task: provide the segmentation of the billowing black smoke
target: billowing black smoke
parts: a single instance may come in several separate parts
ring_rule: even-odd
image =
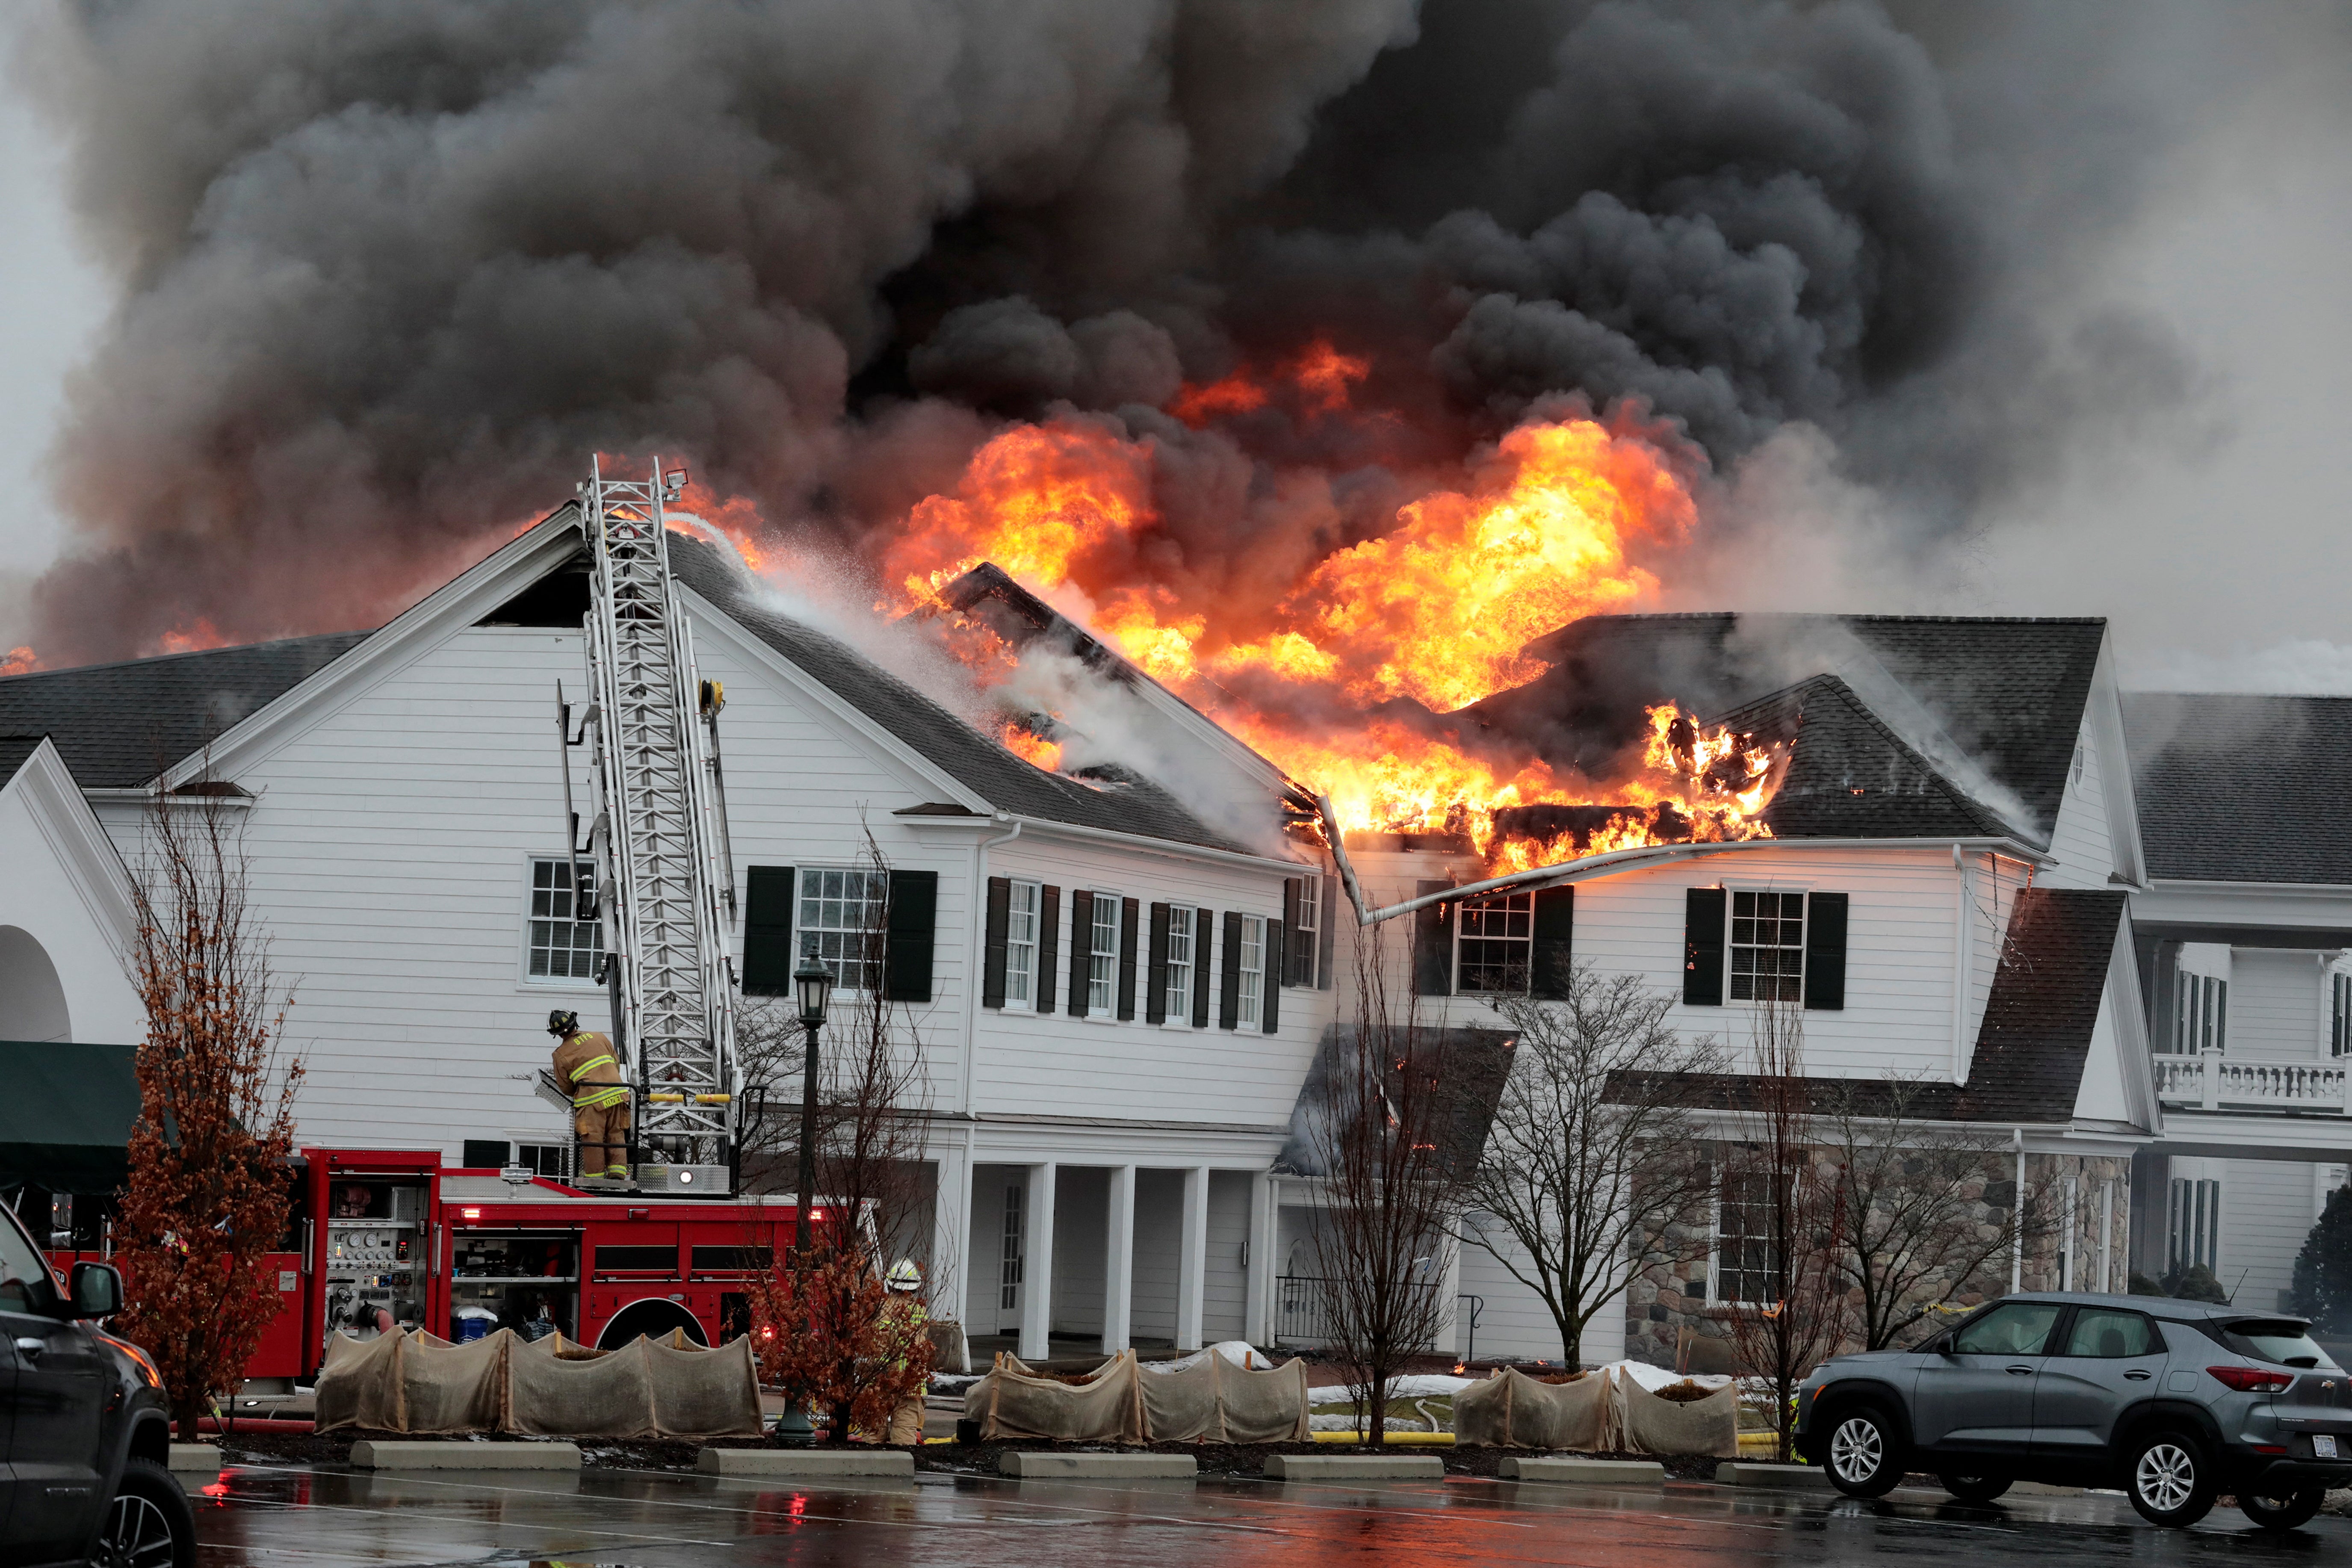
[[[2011,117],[2061,101],[2003,102],[1968,87],[1969,48],[2022,60],[2044,41],[2016,21],[1931,50],[1878,6],[1500,0],[1036,0],[1021,5],[915,0],[89,0],[37,38],[21,65],[72,140],[79,207],[122,280],[121,303],[78,386],[54,476],[84,541],[40,586],[34,644],[49,662],[130,654],[201,619],[231,638],[374,624],[425,583],[567,493],[589,450],[683,457],[714,489],[753,497],[771,523],[849,540],[953,479],[994,420],[1089,410],[1154,443],[1166,549],[1139,551],[1135,569],[1215,579],[1255,540],[1282,534],[1304,558],[1373,531],[1440,466],[1561,394],[1675,422],[1719,469],[1792,420],[1822,426],[1862,479],[1916,496],[1918,516],[1947,526],[2089,408],[2179,382],[2163,344],[2127,321],[2045,342],[2037,311],[2062,228],[1986,169]],[[1402,416],[1375,451],[1349,423],[1280,416],[1204,435],[1162,413],[1180,386],[1293,353],[1318,336],[1373,362],[1360,396]],[[1307,495],[1266,478],[1304,465],[1328,475]]]

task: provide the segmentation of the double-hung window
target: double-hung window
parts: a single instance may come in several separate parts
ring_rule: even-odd
[[[1265,921],[1263,917],[1244,916],[1238,922],[1237,963],[1238,986],[1237,1019],[1242,1027],[1262,1027],[1265,971]]]
[[[2178,1176],[2169,1182],[2168,1261],[2171,1270],[2201,1264],[2210,1270],[2218,1269],[2221,1219],[2220,1181]]]
[[[2331,1056],[2340,1058],[2352,1054],[2352,974],[2337,973],[2331,975],[2331,1004],[2330,1047]]]
[[[1729,996],[1735,1000],[1797,1003],[1802,1000],[1805,896],[1802,892],[1734,891],[1731,896]]]
[[[1192,1019],[1195,969],[1196,911],[1192,906],[1173,905],[1167,907],[1165,990],[1162,996],[1167,1021],[1189,1025]]]
[[[572,863],[569,859],[536,858],[532,861],[527,973],[532,981],[562,980],[592,981],[596,978],[602,952],[600,923],[575,918],[583,906],[593,902],[593,864],[583,860],[579,865],[583,900],[575,901],[572,883]]]
[[[1292,935],[1292,956],[1288,963],[1295,984],[1307,988],[1319,985],[1319,977],[1322,883],[1319,874],[1302,877],[1297,921]]]
[[[1714,1267],[1711,1282],[1713,1300],[1719,1304],[1769,1304],[1777,1300],[1778,1247],[1773,1229],[1772,1177],[1768,1173],[1727,1173],[1722,1181],[1717,1206]]]
[[[1116,1009],[1120,940],[1119,925],[1122,903],[1118,894],[1097,890],[1092,897],[1088,944],[1087,1014],[1090,1016],[1113,1017]]]
[[[1034,1009],[1038,965],[1042,888],[1040,883],[1014,880],[1009,885],[1006,930],[1005,1006],[1016,1009]]]
[[[877,870],[806,868],[802,873],[799,927],[803,955],[814,954],[833,973],[837,986],[875,994],[880,991],[887,889],[887,874]]]
[[[2176,1010],[2176,1053],[2194,1056],[2205,1050],[2225,1050],[2229,982],[2224,978],[2181,970],[2177,976],[2179,1004]]]
[[[1534,893],[1530,890],[1464,900],[1460,908],[1456,987],[1458,993],[1511,994],[1528,991],[1532,954]]]

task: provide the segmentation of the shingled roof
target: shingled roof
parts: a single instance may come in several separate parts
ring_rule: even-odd
[[[1051,821],[1243,853],[1264,853],[1210,826],[1160,786],[1125,772],[1091,784],[1035,768],[922,693],[842,643],[761,604],[754,584],[711,544],[672,533],[668,544],[674,575],[761,641],[997,809]]]
[[[1790,763],[1761,816],[1777,837],[1999,837],[2009,831],[2001,820],[1965,794],[1895,733],[1836,676],[1822,674],[1714,720],[1760,740],[1791,744]]]
[[[27,761],[45,737],[40,735],[20,736],[0,734],[0,786],[4,786]]]
[[[2352,886],[2352,821],[2344,805],[2352,796],[2352,698],[2220,694],[2128,694],[2124,700],[2126,729],[2149,872],[2155,879]]]
[[[2072,1121],[2126,905],[2122,890],[2028,889],[2018,895],[1966,1084],[1830,1078],[1803,1079],[1808,1108],[1815,1115],[1831,1115],[1845,1109],[1864,1116],[1900,1113],[1906,1120],[2049,1125]],[[1695,1108],[1751,1111],[1757,1105],[1757,1078],[1748,1074],[1689,1074],[1670,1079],[1682,1102]],[[1622,1074],[1612,1089],[1622,1100],[1638,1090]]]
[[[51,736],[77,783],[86,789],[138,787],[361,643],[371,633],[351,632],[0,678],[0,735]]]
[[[1846,689],[1831,705],[1852,708],[1819,737],[1835,755],[1815,771],[1823,781],[1853,763],[1927,769],[1970,804],[1939,800],[1926,823],[1921,807],[1942,792],[1927,784],[1864,794],[1832,813],[1792,813],[1788,836],[1904,837],[1957,832],[1956,818],[2006,812],[2005,794],[2027,820],[2011,825],[2028,841],[2045,845],[2055,822],[2105,634],[2103,619],[1716,614],[1586,616],[1528,645],[1527,653],[1553,666],[1535,681],[1470,706],[1461,716],[1533,747],[1549,761],[1602,780],[1640,735],[1646,706],[1671,700],[1703,716],[1736,711],[1832,674]],[[1909,762],[1864,732],[1872,729],[1912,754]],[[1818,703],[1824,692],[1813,687],[1804,700]]]

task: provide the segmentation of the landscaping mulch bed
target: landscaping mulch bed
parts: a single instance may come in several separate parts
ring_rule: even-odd
[[[1372,1454],[1371,1447],[1310,1443],[1253,1444],[1167,1443],[1116,1450],[1108,1446],[1001,1441],[972,1444],[929,1444],[914,1449],[918,1470],[948,1475],[996,1476],[1000,1456],[1007,1450],[1154,1452],[1194,1455],[1202,1475],[1244,1479],[1263,1477],[1266,1457],[1275,1454]],[[247,1463],[335,1467],[349,1466],[352,1443],[362,1438],[464,1443],[467,1437],[423,1438],[411,1435],[341,1429],[323,1434],[236,1433],[221,1439],[225,1458]],[[761,1447],[765,1439],[742,1437],[709,1440],[581,1440],[586,1468],[693,1472],[703,1447]],[[1393,1455],[1433,1455],[1444,1461],[1448,1475],[1495,1478],[1507,1450],[1486,1446],[1391,1445],[1379,1451]],[[1670,1479],[1704,1480],[1711,1478],[1716,1459],[1674,1458],[1664,1460]],[[1651,1458],[1626,1454],[1586,1456],[1609,1458]]]

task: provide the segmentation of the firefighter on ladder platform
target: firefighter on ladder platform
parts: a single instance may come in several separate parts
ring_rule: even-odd
[[[580,1146],[579,1173],[583,1177],[627,1178],[630,1173],[626,1163],[630,1124],[630,1095],[609,1038],[602,1033],[582,1030],[576,1013],[560,1009],[551,1012],[547,1030],[559,1040],[553,1054],[553,1076],[573,1098],[575,1136]]]

